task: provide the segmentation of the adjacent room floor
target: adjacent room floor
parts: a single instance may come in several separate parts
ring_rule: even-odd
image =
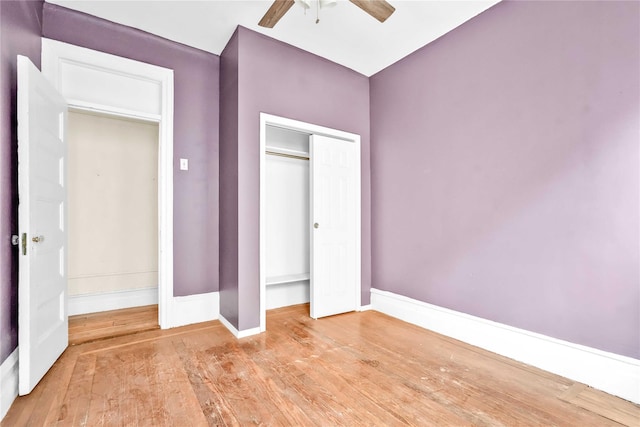
[[[76,345],[103,339],[127,335],[155,329],[159,329],[158,320],[158,304],[124,309],[70,316],[69,319],[69,345]]]
[[[17,398],[1,426],[170,426],[261,425],[330,426],[334,425],[507,426],[602,426],[639,425],[640,407],[566,379],[502,357],[372,311],[346,314],[318,320],[309,319],[308,304],[268,311],[266,333],[238,340],[216,321],[167,330],[151,330],[95,340],[69,347],[31,395]]]

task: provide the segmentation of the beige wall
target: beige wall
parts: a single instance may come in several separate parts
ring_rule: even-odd
[[[156,287],[158,282],[158,231],[157,198],[158,128],[157,124],[79,112],[69,112],[68,192],[68,222],[69,226],[68,259],[69,295],[89,294]]]

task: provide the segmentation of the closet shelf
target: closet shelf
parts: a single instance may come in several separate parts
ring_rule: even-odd
[[[307,158],[309,158],[309,152],[302,151],[272,146],[267,145],[265,148],[267,152],[268,152],[287,155],[296,156]]]
[[[282,284],[301,281],[308,280],[310,279],[310,273],[302,273],[304,274],[285,275],[281,276],[267,277],[266,280],[266,286],[273,285]]]

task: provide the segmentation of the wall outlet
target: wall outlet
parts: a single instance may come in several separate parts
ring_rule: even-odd
[[[180,170],[188,170],[189,166],[188,163],[188,159],[180,158]]]

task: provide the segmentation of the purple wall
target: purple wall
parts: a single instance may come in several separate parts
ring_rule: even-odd
[[[15,57],[19,54],[29,57],[36,66],[40,67],[42,7],[42,1],[0,1],[0,364],[17,347],[17,286],[18,278],[17,271],[18,253],[17,248],[11,245],[11,235],[17,233],[17,126],[16,115],[17,61]]]
[[[504,2],[371,78],[373,287],[546,335],[632,357],[640,358],[639,196],[640,80],[640,2]]]
[[[52,4],[46,3],[44,7],[43,35],[48,38],[172,69],[174,73],[174,294],[180,296],[217,291],[219,253],[218,240],[218,142],[219,98],[219,57],[137,30]],[[189,171],[179,171],[179,158],[189,158]]]
[[[236,30],[221,55],[220,64],[220,154],[220,232],[220,312],[223,317],[237,327],[238,323],[238,154],[238,98],[239,94],[238,77],[238,32]]]
[[[237,226],[237,265],[221,264],[222,277],[226,269],[237,271],[236,283],[229,284],[237,292],[238,302],[237,315],[238,323],[234,324],[240,331],[259,326],[259,113],[263,112],[355,133],[361,135],[362,151],[362,304],[368,304],[371,278],[370,250],[369,83],[368,78],[353,71],[314,55],[239,26],[233,42],[238,44],[237,63],[238,93],[222,94],[221,102],[223,106],[237,96],[237,136],[229,134],[230,140],[221,142],[222,146],[231,145],[237,152],[237,166],[229,167],[229,174],[237,173],[237,190],[233,188],[237,202],[237,224],[228,223]],[[224,294],[221,294],[221,305],[226,305]],[[223,121],[223,129],[228,124]]]

